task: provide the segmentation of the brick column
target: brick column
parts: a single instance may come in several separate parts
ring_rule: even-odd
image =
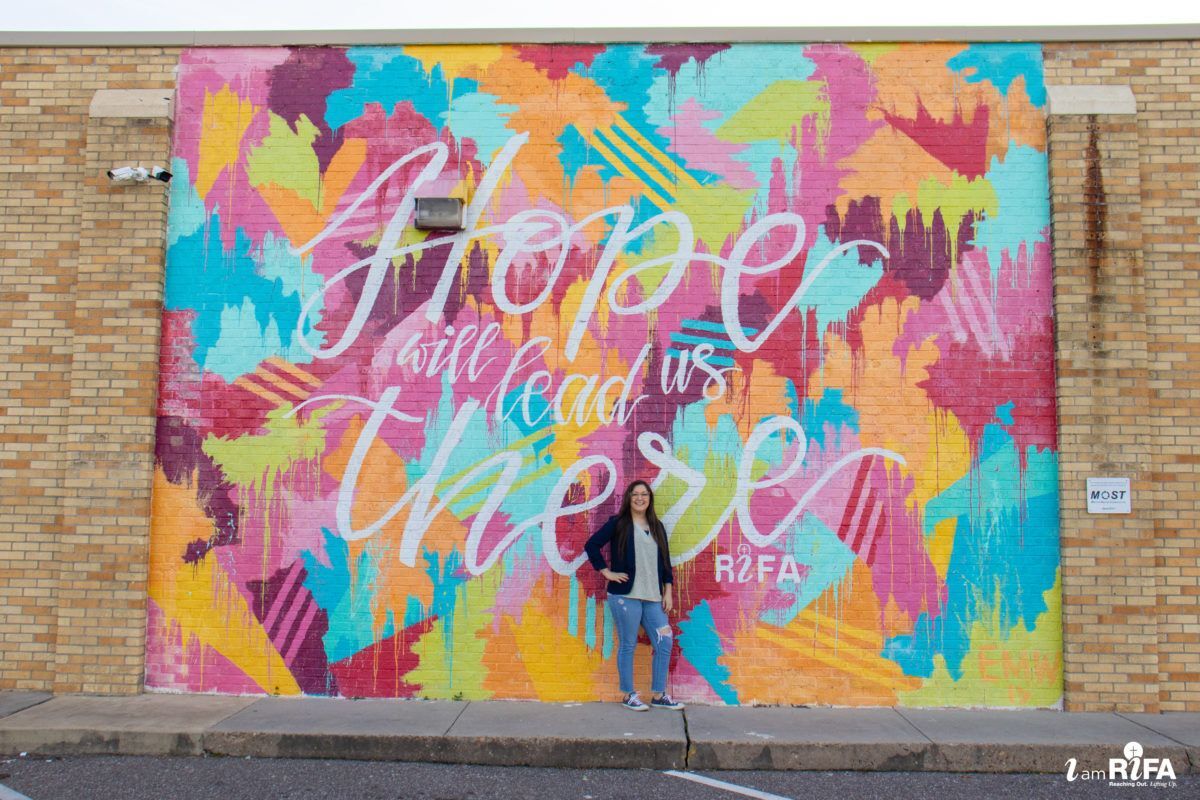
[[[167,165],[170,146],[170,90],[114,90],[96,92],[87,128],[85,185],[78,256],[67,448],[69,459],[65,477],[54,691],[63,692],[137,692],[142,687],[150,511],[168,186],[156,181],[116,186],[104,174],[115,165]]]
[[[1065,705],[1068,710],[1158,711],[1158,642],[1156,629],[1155,540],[1150,478],[1152,433],[1142,241],[1138,135],[1132,94],[1123,87],[1051,87],[1049,142],[1054,246],[1059,418]],[[1128,515],[1089,514],[1085,490],[1087,477],[1130,477],[1134,511]]]

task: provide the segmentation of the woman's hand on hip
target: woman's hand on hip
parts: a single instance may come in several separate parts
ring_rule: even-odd
[[[608,581],[616,583],[626,583],[629,579],[626,573],[615,572],[606,568],[600,571],[601,573]]]

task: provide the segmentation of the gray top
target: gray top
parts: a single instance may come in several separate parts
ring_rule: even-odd
[[[635,524],[631,535],[635,545],[635,555],[636,563],[634,580],[627,598],[649,601],[661,601],[662,597],[659,582],[658,557],[658,546],[648,531],[642,529]]]

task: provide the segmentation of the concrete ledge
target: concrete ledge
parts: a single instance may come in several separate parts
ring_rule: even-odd
[[[202,738],[207,728],[252,702],[250,698],[195,695],[141,695],[125,697],[62,696],[0,719],[0,754],[27,752],[45,755],[116,754],[137,755],[199,755],[203,753]]]
[[[1191,766],[1191,772],[1200,772],[1200,712],[1172,712],[1165,714],[1128,713],[1118,715],[1181,744],[1186,748]],[[1179,772],[1178,766],[1175,771]]]
[[[1061,85],[1046,87],[1048,97],[1047,110],[1048,116],[1087,115],[1137,115],[1136,99],[1130,86],[1116,85]]]
[[[0,692],[0,718],[4,717],[39,704],[53,698],[52,694],[45,692],[7,692]]]
[[[695,707],[687,709],[690,744],[688,764],[690,769],[744,770],[753,769],[798,770],[876,770],[901,771],[926,769],[931,747],[928,740],[893,709],[806,709],[784,708]]]
[[[1122,757],[1123,748],[1129,741],[1138,741],[1145,747],[1146,755],[1157,758],[1171,758],[1177,772],[1190,771],[1186,749],[1177,742],[1114,714],[1104,713],[1065,713],[1052,711],[962,710],[932,710],[898,709],[899,713],[932,742],[932,754],[923,768],[936,771],[1005,773],[1014,772],[1063,773],[1068,759],[1077,759],[1077,769],[1107,769],[1109,759]]]
[[[687,739],[683,717],[680,713],[655,710],[645,713],[632,712],[615,703],[549,704],[495,701],[472,703],[449,730],[444,746],[462,763],[551,767],[680,769],[686,765]]]
[[[466,706],[465,702],[439,702],[372,700],[347,700],[324,698],[264,698],[212,727],[204,736],[203,749],[214,755],[295,758],[325,758],[446,762],[453,760],[446,757],[442,743],[444,735]]]
[[[107,118],[170,119],[172,115],[173,93],[170,89],[122,89],[118,90],[102,89],[95,93],[89,107],[89,118]]]

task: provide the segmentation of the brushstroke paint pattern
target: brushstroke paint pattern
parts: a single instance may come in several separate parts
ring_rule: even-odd
[[[616,692],[613,631],[599,577],[581,558],[582,543],[617,507],[621,488],[635,477],[652,481],[676,562],[674,694],[699,703],[1051,706],[1062,698],[1061,630],[1048,188],[1040,49],[1033,45],[624,45],[190,49],[180,64],[171,197],[149,600],[146,685],[160,690],[370,697],[612,699]],[[465,201],[466,230],[421,232],[412,226],[415,197],[454,196]]]

